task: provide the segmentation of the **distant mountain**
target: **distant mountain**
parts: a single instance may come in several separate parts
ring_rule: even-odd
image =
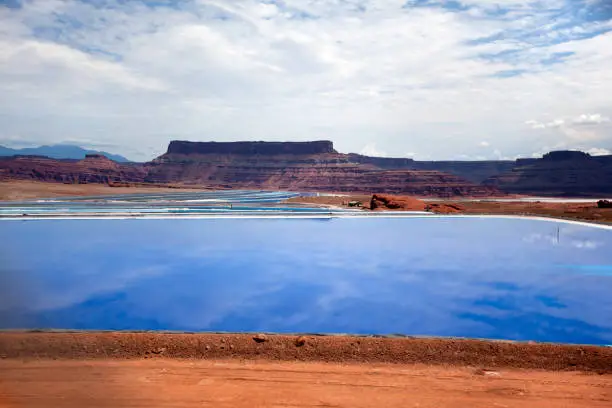
[[[59,144],[57,145],[48,145],[32,148],[13,149],[2,146],[0,146],[0,156],[29,155],[33,155],[44,156],[57,159],[84,159],[87,154],[101,154],[116,162],[129,162],[131,161],[122,156],[105,152],[85,149],[75,145]]]

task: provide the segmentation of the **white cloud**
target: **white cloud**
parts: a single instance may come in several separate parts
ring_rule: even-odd
[[[612,141],[610,136],[612,129],[609,118],[601,114],[583,114],[554,119],[547,122],[542,122],[535,120],[530,120],[524,123],[534,130],[547,133],[540,133],[541,137],[548,142],[540,146],[540,151],[547,151],[543,147],[546,145],[552,145],[555,150],[563,149],[576,150],[580,150],[595,153],[592,155],[600,155],[607,154],[608,149],[600,147],[602,143],[608,143],[612,145]]]
[[[533,129],[545,129],[546,127],[546,125],[537,121],[533,120],[529,120],[524,123],[529,126]]]
[[[106,91],[106,86],[113,85],[119,86],[124,90],[142,89],[153,91],[160,91],[164,89],[164,85],[157,79],[149,78],[120,64],[97,59],[86,53],[60,44],[31,40],[23,41],[0,41],[0,63],[2,67],[0,72],[4,78],[11,78],[10,83],[4,85],[14,90],[36,93],[38,88],[42,86],[49,87],[55,85],[42,83],[46,79],[63,82],[62,86],[71,85],[73,93],[80,92],[88,92],[97,90]],[[44,73],[47,79],[39,74]]]
[[[487,141],[481,141],[479,144],[479,146],[486,147],[490,146],[490,143]]]
[[[586,152],[592,156],[612,155],[612,151],[604,148],[589,148],[591,149],[586,149]]]
[[[555,246],[568,246],[579,249],[595,249],[600,248],[603,244],[602,242],[589,239],[585,239],[571,238],[576,233],[570,228],[564,228],[560,233],[558,238],[557,233],[544,234],[540,233],[533,233],[524,237],[523,240],[528,243],[542,243]]]
[[[549,234],[533,233],[524,237],[523,240],[524,241],[528,243],[534,243],[543,242],[547,244],[554,245],[558,245],[559,243],[555,234]]]
[[[610,118],[602,116],[601,114],[582,114],[573,120],[572,123],[576,124],[585,125],[597,125],[610,122]]]
[[[13,135],[48,143],[80,137],[141,151],[142,158],[165,147],[169,139],[216,140],[306,140],[332,138],[340,151],[357,151],[376,137],[378,151],[419,151],[419,157],[448,158],[458,154],[483,155],[483,140],[512,156],[530,146],[554,145],[553,138],[562,136],[571,148],[589,139],[604,147],[612,133],[604,131],[612,112],[608,99],[612,91],[612,32],[605,33],[610,21],[570,21],[568,16],[553,18],[557,7],[574,7],[572,0],[506,1],[465,0],[469,10],[452,11],[442,1],[429,7],[404,7],[405,0],[304,1],[288,0],[273,3],[253,0],[208,1],[192,0],[157,7],[138,1],[107,0],[104,7],[76,1],[32,0],[17,9],[0,8],[0,113],[3,119],[0,142]],[[536,138],[523,124],[524,117],[536,119],[529,126],[544,133]],[[544,64],[540,61],[566,54],[562,63]],[[545,133],[563,129],[561,136]],[[502,52],[510,53],[503,57],[490,56]],[[494,11],[503,6],[505,14]]]
[[[524,123],[533,129],[546,129],[566,127],[571,127],[574,125],[590,125],[595,126],[610,122],[610,119],[599,114],[583,114],[574,118],[560,118],[547,122],[541,122],[534,120],[529,120]]]
[[[551,121],[546,123],[543,123],[533,120],[532,119],[524,123],[528,125],[533,129],[539,129],[558,128],[564,125],[566,120],[562,119],[555,119]]]
[[[572,240],[571,242],[570,240],[570,245],[575,248],[582,249],[596,249],[602,246],[602,243],[597,241],[589,240]]]
[[[368,143],[362,150],[361,148],[360,154],[368,156],[379,157],[387,157],[387,153],[378,149],[375,143]]]

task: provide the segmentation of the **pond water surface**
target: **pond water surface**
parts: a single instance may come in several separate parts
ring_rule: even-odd
[[[413,218],[356,217],[309,219],[205,219],[1,220],[0,328],[114,329],[123,330],[248,331],[430,335],[602,344],[612,344],[612,231],[578,225],[523,219],[469,218]]]
[[[0,218],[51,216],[106,216],[115,215],[160,216],[222,214],[230,215],[261,214],[314,214],[347,213],[352,211],[345,209],[318,208],[297,203],[289,203],[284,201],[291,198],[316,195],[316,193],[305,193],[278,191],[239,190],[184,192],[151,194],[129,194],[82,197],[66,197],[15,202],[0,202]]]

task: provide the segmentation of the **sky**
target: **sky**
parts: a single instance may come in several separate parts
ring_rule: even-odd
[[[66,143],[122,154],[133,160],[148,160],[164,152],[170,140],[215,141],[263,140],[270,141],[332,140],[338,151],[393,157],[412,157],[418,160],[473,160],[536,157],[550,150],[580,149],[595,155],[612,154],[612,0],[184,0],[0,0],[0,145],[16,147]]]

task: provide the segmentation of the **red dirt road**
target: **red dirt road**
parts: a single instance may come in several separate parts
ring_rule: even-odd
[[[209,333],[53,332],[0,331],[0,407],[61,407],[70,408],[93,407],[245,407],[532,407],[612,407],[612,347],[433,338],[397,338],[375,337]]]
[[[612,407],[612,376],[589,373],[528,370],[502,370],[489,372],[471,368],[418,365],[338,364],[315,362],[288,362],[221,360],[194,361],[161,358],[152,360],[63,360],[0,360],[0,407],[187,407],[421,407],[592,407]]]

